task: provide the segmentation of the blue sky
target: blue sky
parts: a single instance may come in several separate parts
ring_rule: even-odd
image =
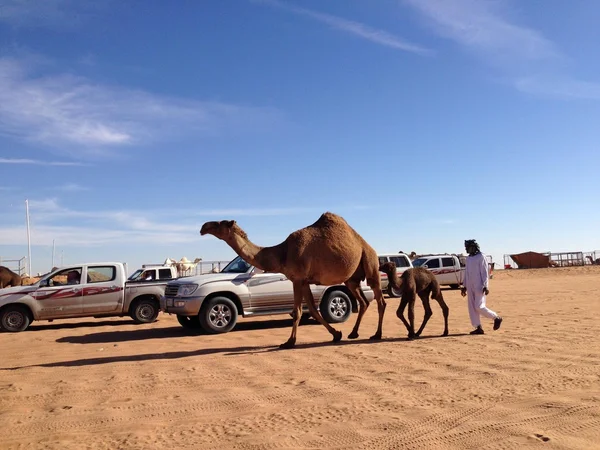
[[[236,219],[258,245],[274,245],[327,210],[341,214],[377,251],[461,252],[464,239],[474,238],[501,264],[503,254],[524,251],[600,250],[598,198],[600,157],[594,150],[600,140],[600,61],[598,57],[600,5],[597,1],[438,0],[204,1],[175,3],[163,1],[0,0],[0,195],[3,205],[0,220],[0,257],[26,256],[25,198],[29,200],[33,273],[48,270],[52,263],[52,240],[64,264],[103,260],[127,261],[130,269],[169,258],[231,259],[235,254],[223,241],[198,235],[204,220]]]

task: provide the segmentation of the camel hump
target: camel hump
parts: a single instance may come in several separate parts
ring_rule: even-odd
[[[340,216],[334,213],[327,211],[322,214],[319,218],[312,226],[327,226],[343,224],[347,226],[347,222]]]

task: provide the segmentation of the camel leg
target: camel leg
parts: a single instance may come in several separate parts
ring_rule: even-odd
[[[279,346],[280,348],[285,349],[293,348],[295,346],[296,340],[297,329],[299,324],[302,313],[302,299],[303,291],[302,293],[303,286],[303,282],[293,282],[294,303],[293,316],[293,326],[292,331],[290,337],[287,342],[284,343]]]
[[[409,338],[413,338],[415,337],[414,326],[414,315],[415,297],[414,292],[408,305],[408,319],[410,327],[409,336]]]
[[[351,333],[348,336],[349,339],[355,339],[359,337],[358,331],[362,318],[370,304],[365,300],[364,294],[361,289],[359,283],[350,280],[345,282],[346,285],[353,295],[357,301],[359,306],[359,310],[357,318],[354,326]]]
[[[378,312],[379,316],[378,321],[378,327],[376,333],[369,338],[372,340],[377,340],[381,339],[382,335],[382,325],[385,311],[386,307],[386,303],[381,289],[378,285],[372,288],[375,295],[375,299],[377,300]]]
[[[441,308],[443,313],[445,327],[444,328],[443,336],[448,336],[449,333],[448,328],[448,323],[449,309],[443,298],[441,291],[440,291],[438,295],[433,298],[437,301]]]
[[[419,329],[414,336],[419,337],[421,333],[425,327],[428,321],[432,315],[432,312],[429,299],[429,292],[423,292],[418,295],[422,301],[423,306],[425,311],[423,321]]]
[[[408,338],[413,339],[415,334],[414,331],[414,308],[415,296],[414,292],[404,292],[402,295],[401,301],[397,310],[396,314],[398,318],[402,321],[406,328],[408,332]],[[408,305],[409,309],[409,319],[410,323],[405,319],[404,315],[404,311]],[[411,304],[412,306],[412,321],[411,318]]]
[[[320,313],[316,308],[314,304],[314,298],[309,284],[303,284],[302,288],[305,301],[312,316],[320,323],[332,334],[333,338],[333,342],[337,342],[341,340],[342,336],[342,332],[336,330],[328,323],[324,320]]]

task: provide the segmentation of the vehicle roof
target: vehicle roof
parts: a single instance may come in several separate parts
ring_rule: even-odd
[[[123,265],[127,263],[119,262],[113,262],[99,261],[101,262],[96,262],[78,263],[68,264],[60,266],[56,266],[58,270],[59,269],[67,268],[77,266],[84,266],[84,265],[88,266],[93,265],[93,266],[102,265]]]

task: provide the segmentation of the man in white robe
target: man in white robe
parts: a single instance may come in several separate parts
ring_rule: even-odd
[[[461,293],[463,297],[468,295],[468,306],[471,323],[475,329],[469,334],[484,334],[480,319],[481,316],[494,320],[493,330],[499,329],[503,319],[497,313],[486,307],[486,297],[489,293],[488,285],[489,283],[489,270],[488,263],[483,253],[481,253],[479,246],[475,240],[465,240],[465,248],[468,254],[466,260],[464,278]]]

